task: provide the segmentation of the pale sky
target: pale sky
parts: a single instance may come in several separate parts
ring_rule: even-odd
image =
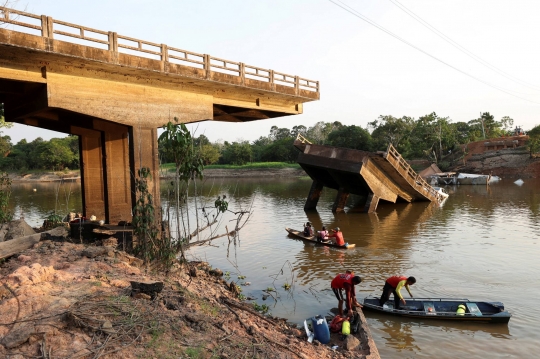
[[[517,124],[528,130],[540,123],[540,47],[537,40],[540,33],[540,2],[533,0],[456,0],[448,1],[426,0],[332,0],[349,6],[365,17],[437,59],[431,57],[411,47],[326,0],[150,0],[18,0],[17,9],[97,29],[116,32],[123,35],[256,66],[320,81],[321,100],[304,104],[304,114],[277,119],[234,124],[210,122],[199,124],[198,134],[204,133],[212,141],[252,140],[268,134],[272,125],[290,128],[296,125],[311,126],[319,121],[338,121],[363,127],[381,115],[418,117],[433,112],[457,122],[477,118],[481,112],[491,112],[497,121],[504,116],[511,116]],[[443,40],[396,6],[402,5],[462,47],[497,69],[493,71]],[[22,138],[33,139],[38,136],[49,138],[64,135],[21,125],[3,131],[16,143]]]

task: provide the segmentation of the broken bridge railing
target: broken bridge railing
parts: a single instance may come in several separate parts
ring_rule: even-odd
[[[418,174],[411,167],[403,158],[390,142],[384,157],[402,176],[415,190],[431,200],[436,200],[441,203],[444,197],[440,194]]]

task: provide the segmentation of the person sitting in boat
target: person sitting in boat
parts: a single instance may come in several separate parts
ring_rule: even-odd
[[[415,277],[397,276],[393,276],[386,279],[382,294],[379,301],[380,306],[383,306],[389,298],[391,293],[393,294],[394,298],[394,309],[399,309],[400,305],[400,301],[403,305],[407,304],[400,291],[404,286],[412,299],[413,296],[410,290],[410,286],[416,283]]]
[[[345,245],[345,241],[344,240],[343,235],[339,227],[337,227],[333,229],[331,234],[328,234],[328,238],[334,238],[336,239],[332,242],[335,244],[339,246],[343,246]]]
[[[314,235],[314,231],[312,226],[310,222],[306,222],[306,224],[304,226],[304,230],[303,232],[304,236],[312,236]]]
[[[352,271],[348,271],[345,273],[341,273],[336,276],[331,282],[331,288],[335,295],[338,300],[338,312],[340,316],[343,316],[343,303],[345,300],[347,313],[348,317],[353,315],[353,307],[363,307],[356,301],[355,288],[355,284],[360,284],[362,280],[360,276],[355,276]],[[345,291],[345,296],[343,295],[343,291]]]
[[[321,231],[318,231],[317,240],[320,242],[324,242],[328,241],[328,231],[327,231],[325,226],[323,226]]]

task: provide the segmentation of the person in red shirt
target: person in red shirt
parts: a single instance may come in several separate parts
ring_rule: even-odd
[[[339,274],[333,279],[331,283],[331,287],[335,295],[338,300],[338,307],[339,315],[343,317],[343,302],[346,301],[346,309],[349,316],[352,316],[353,314],[352,310],[353,306],[362,307],[356,300],[355,289],[354,285],[362,283],[361,277],[353,275],[355,274],[349,271],[343,274]],[[343,291],[345,291],[345,296],[344,298]]]
[[[399,310],[400,300],[405,306],[406,302],[400,292],[404,286],[412,299],[413,296],[411,292],[409,286],[416,283],[416,279],[412,276],[408,277],[404,276],[392,276],[387,279],[384,286],[382,294],[379,301],[381,307],[383,306],[389,298],[391,293],[393,294],[394,298],[394,308]]]
[[[336,245],[343,246],[345,245],[345,243],[342,232],[341,232],[339,227],[335,227],[337,228],[332,229],[332,234],[328,234],[328,238],[335,238],[335,240],[334,242]]]

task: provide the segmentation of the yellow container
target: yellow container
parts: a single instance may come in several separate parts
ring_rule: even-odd
[[[456,314],[459,315],[463,316],[465,314],[466,310],[466,306],[464,304],[460,304],[459,306],[458,304],[458,310],[457,308]]]
[[[345,335],[349,335],[350,333],[350,322],[348,320],[344,320],[342,326],[342,334]]]

